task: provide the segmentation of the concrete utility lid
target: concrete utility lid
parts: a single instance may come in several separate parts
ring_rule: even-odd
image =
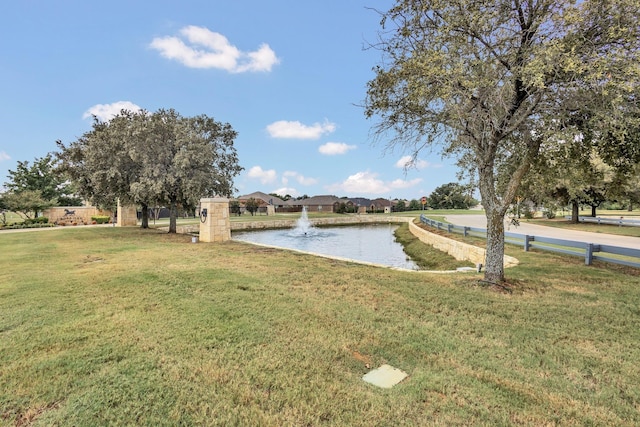
[[[364,381],[382,388],[391,388],[407,377],[409,375],[404,372],[387,364],[385,364],[369,372],[362,377]]]

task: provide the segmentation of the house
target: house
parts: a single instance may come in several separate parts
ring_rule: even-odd
[[[322,195],[318,196],[314,196],[309,198],[296,200],[289,200],[287,203],[291,206],[295,206],[306,207],[308,212],[328,212],[330,213],[335,211],[337,206],[339,206],[341,199],[335,196],[331,195]]]
[[[272,205],[276,207],[281,207],[286,205],[285,201],[284,201],[278,197],[258,191],[250,194],[240,196],[236,199],[242,204],[247,200],[252,198],[258,201],[261,201],[260,205],[264,204],[265,205]]]
[[[245,206],[248,200],[253,199],[257,201],[259,206],[257,212],[259,214],[273,215],[276,211],[276,209],[285,207],[287,203],[278,197],[261,192],[255,192],[250,194],[240,196],[236,199],[240,204],[240,214],[243,214],[246,210]]]

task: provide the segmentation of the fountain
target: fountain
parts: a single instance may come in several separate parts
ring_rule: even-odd
[[[291,234],[295,236],[308,236],[317,234],[317,229],[313,227],[308,218],[306,207],[307,206],[303,206],[302,212],[300,218],[296,222],[296,227],[292,230]]]

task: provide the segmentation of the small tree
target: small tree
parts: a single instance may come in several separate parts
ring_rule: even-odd
[[[450,183],[439,186],[435,189],[428,198],[430,207],[434,209],[468,209],[477,204],[477,200],[473,199],[469,194],[470,190],[469,186],[465,186],[457,183]]]
[[[229,204],[230,212],[236,215],[240,216],[241,212],[241,207],[239,201],[235,200],[233,200],[229,202]]]
[[[260,203],[259,201],[254,198],[249,198],[245,203],[245,207],[247,211],[249,211],[252,216],[256,213],[259,207]]]
[[[45,199],[39,190],[24,190],[19,192],[8,192],[3,195],[4,204],[9,211],[18,212],[22,214],[29,219],[37,217],[37,214],[43,210],[55,205],[54,201]]]
[[[19,206],[16,210],[23,213],[28,212],[36,218],[42,209],[54,206],[76,206],[81,204],[82,200],[74,195],[74,188],[57,170],[53,154],[49,153],[45,157],[35,159],[31,165],[28,161],[19,161],[15,170],[9,170],[8,180],[5,185],[11,195],[10,200],[14,207]]]
[[[422,208],[422,206],[420,202],[416,199],[412,199],[409,203],[409,209],[410,211],[421,210]]]

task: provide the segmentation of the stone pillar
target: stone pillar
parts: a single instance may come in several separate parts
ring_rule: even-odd
[[[275,206],[273,205],[267,205],[267,215],[275,215]]]
[[[120,227],[127,226],[137,226],[137,211],[135,205],[122,206],[118,200],[117,211],[117,222],[116,226]]]
[[[200,210],[201,208],[199,235],[199,240],[203,242],[224,242],[231,239],[231,231],[229,213],[229,199],[225,198],[208,198],[200,200]],[[207,214],[205,219],[203,213],[206,208]]]

